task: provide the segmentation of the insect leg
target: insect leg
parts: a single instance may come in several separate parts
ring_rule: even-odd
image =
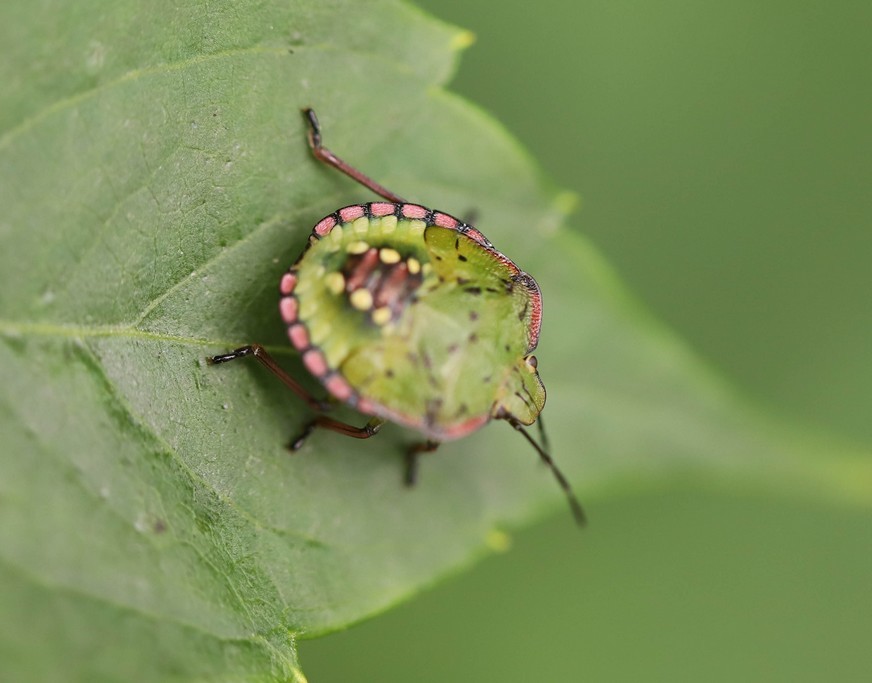
[[[309,126],[308,135],[308,142],[314,156],[322,162],[338,170],[382,197],[393,203],[404,203],[403,199],[342,160],[326,148],[322,146],[320,126],[313,109],[309,108],[303,110],[303,114],[306,118]]]
[[[283,383],[307,403],[315,411],[323,412],[331,409],[331,405],[325,401],[316,398],[283,369],[274,360],[260,344],[252,344],[236,349],[229,353],[210,357],[207,359],[209,363],[216,364],[224,363],[241,358],[252,356],[277,377]]]
[[[353,438],[366,439],[377,434],[385,422],[383,418],[373,417],[362,427],[358,427],[324,416],[318,416],[306,425],[301,434],[291,441],[289,448],[293,451],[299,450],[307,439],[316,428],[324,428]]]
[[[411,445],[406,454],[406,470],[404,479],[404,483],[408,486],[412,486],[416,483],[418,468],[419,456],[424,453],[430,453],[436,450],[439,446],[440,442],[432,440],[427,441]]]

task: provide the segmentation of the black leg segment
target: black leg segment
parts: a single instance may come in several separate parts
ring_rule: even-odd
[[[330,410],[332,406],[326,401],[316,398],[309,392],[295,379],[279,366],[260,344],[251,344],[236,349],[230,353],[213,356],[207,359],[211,364],[219,364],[251,356],[257,360],[280,380],[286,386],[301,398],[315,411],[322,412]]]
[[[419,457],[421,454],[434,452],[439,446],[440,442],[431,440],[411,445],[406,453],[406,468],[404,480],[405,485],[409,487],[416,485]]]
[[[308,123],[308,142],[314,156],[323,163],[336,169],[390,202],[399,204],[404,203],[403,199],[342,160],[328,149],[322,146],[320,126],[313,108],[303,109],[303,114]]]
[[[288,448],[293,451],[298,451],[314,430],[318,428],[330,430],[356,439],[367,439],[377,434],[386,421],[376,417],[371,418],[363,427],[358,427],[324,416],[318,416],[306,425],[301,434],[291,441]]]

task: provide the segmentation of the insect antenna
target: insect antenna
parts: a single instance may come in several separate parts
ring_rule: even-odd
[[[547,435],[544,424],[542,413],[540,411],[537,421],[537,425],[539,436],[540,442],[543,450],[550,453],[550,441]]]
[[[565,494],[569,503],[572,513],[578,525],[582,527],[586,525],[586,516],[580,503],[574,493],[568,481],[560,470],[556,465],[548,452],[535,440],[518,420],[513,416],[510,415],[505,418],[513,428],[517,431],[532,445],[539,455],[542,461],[549,467]],[[540,429],[542,431],[541,420],[541,415],[539,415]],[[543,442],[548,442],[543,437]],[[544,435],[544,431],[540,432]]]

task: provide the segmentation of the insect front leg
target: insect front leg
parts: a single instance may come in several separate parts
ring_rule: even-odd
[[[344,161],[322,145],[320,125],[313,109],[309,108],[302,110],[309,126],[308,137],[309,146],[314,156],[321,162],[338,170],[370,190],[393,203],[404,203],[403,199]]]

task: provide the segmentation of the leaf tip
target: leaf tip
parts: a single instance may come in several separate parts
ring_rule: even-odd
[[[455,51],[461,51],[466,49],[476,42],[476,34],[469,30],[460,30],[453,38],[450,44],[450,48]]]
[[[498,553],[505,553],[512,547],[512,537],[506,532],[496,529],[492,529],[486,534],[485,542],[488,548],[492,551]]]
[[[557,193],[553,201],[553,205],[558,212],[566,216],[576,212],[581,207],[581,198],[576,192],[565,190]]]
[[[545,235],[551,235],[557,232],[564,223],[567,217],[576,212],[581,203],[580,197],[577,193],[567,190],[562,190],[553,195],[550,201],[550,211],[542,217],[541,221],[538,227],[539,231]]]

